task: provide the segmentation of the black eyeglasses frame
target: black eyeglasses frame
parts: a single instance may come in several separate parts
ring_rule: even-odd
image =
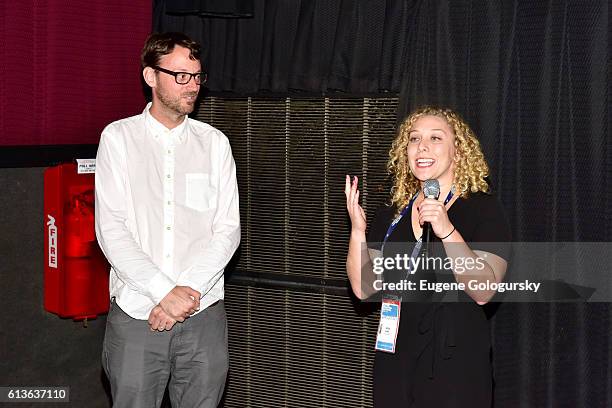
[[[176,83],[180,85],[185,85],[189,83],[193,79],[197,85],[202,85],[207,82],[208,76],[206,72],[202,72],[192,73],[179,71],[179,72],[172,71],[158,66],[152,66],[151,68],[161,72],[169,75],[174,76]],[[189,75],[189,79],[185,82],[181,83],[177,77],[182,74],[185,75]],[[197,76],[201,77],[198,83]]]

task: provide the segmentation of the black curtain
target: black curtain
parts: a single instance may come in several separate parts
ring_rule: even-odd
[[[486,149],[485,154],[494,171],[492,180],[507,208],[511,210],[515,239],[525,241],[612,241],[612,206],[607,205],[612,197],[612,140],[608,134],[608,1],[514,1],[481,1],[424,1],[415,10],[409,35],[411,52],[407,53],[401,93],[402,114],[424,103],[450,106],[460,111],[477,131]]]
[[[491,182],[510,216],[515,241],[578,242],[583,246],[572,247],[577,260],[592,241],[609,243],[612,239],[612,139],[607,132],[610,116],[608,95],[609,35],[607,1],[515,1],[423,1],[413,9],[401,88],[400,116],[422,104],[450,106],[462,113],[479,135],[492,170]],[[612,308],[609,303],[506,303],[499,307],[494,319],[496,407],[568,406],[575,407],[612,406]],[[605,269],[590,273],[608,273]]]
[[[374,0],[363,1],[329,0],[254,0],[254,18],[233,19],[203,18],[196,15],[168,14],[172,1],[154,0],[154,27],[156,31],[183,31],[203,45],[202,65],[209,74],[208,88],[212,91],[228,91],[238,93],[272,92],[281,93],[291,90],[313,92],[341,91],[355,93],[399,92],[402,74],[402,59],[413,2]],[[198,9],[200,1],[195,0],[192,9]]]
[[[203,65],[210,73],[210,90],[240,93],[285,92],[289,91],[367,93],[400,92],[400,116],[422,104],[446,105],[459,111],[474,128],[482,142],[492,173],[490,180],[510,216],[515,241],[560,242],[612,242],[612,139],[608,133],[610,114],[608,73],[609,65],[609,9],[607,0],[580,1],[496,0],[329,1],[325,0],[284,1],[256,0],[253,19],[228,20],[166,15],[164,0],[154,1],[154,29],[158,31],[182,30],[204,43]],[[505,304],[498,309],[494,319],[496,407],[570,406],[575,407],[612,406],[612,308],[610,303],[565,303]]]

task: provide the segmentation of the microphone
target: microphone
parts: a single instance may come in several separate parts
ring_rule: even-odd
[[[440,193],[440,185],[437,179],[429,179],[424,182],[423,189],[423,193],[425,198],[432,198],[438,200]],[[423,254],[428,255],[430,247],[431,238],[433,234],[430,222],[425,222],[423,225],[423,236],[422,240],[423,244]]]

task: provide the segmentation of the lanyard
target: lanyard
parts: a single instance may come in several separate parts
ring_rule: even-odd
[[[401,212],[398,217],[395,218],[388,228],[387,232],[385,235],[381,248],[381,253],[383,253],[385,245],[389,237],[393,232],[401,220],[411,209],[414,202],[418,196],[419,192],[418,191],[415,195],[404,208]],[[416,258],[421,249],[422,243],[422,237],[419,237],[412,251],[411,258]],[[453,192],[451,188],[444,202],[445,207],[453,196]]]

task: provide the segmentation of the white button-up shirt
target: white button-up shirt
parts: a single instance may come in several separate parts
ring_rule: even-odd
[[[95,185],[95,222],[97,239],[111,266],[110,277],[110,293],[125,312],[137,319],[148,319],[150,312],[174,286],[188,286],[202,293],[201,310],[224,297],[223,275],[224,269],[239,244],[240,236],[239,201],[235,166],[228,140],[223,133],[209,125],[186,117],[178,127],[170,130],[151,116],[149,103],[142,114],[114,122],[107,126],[102,133],[97,155]]]

